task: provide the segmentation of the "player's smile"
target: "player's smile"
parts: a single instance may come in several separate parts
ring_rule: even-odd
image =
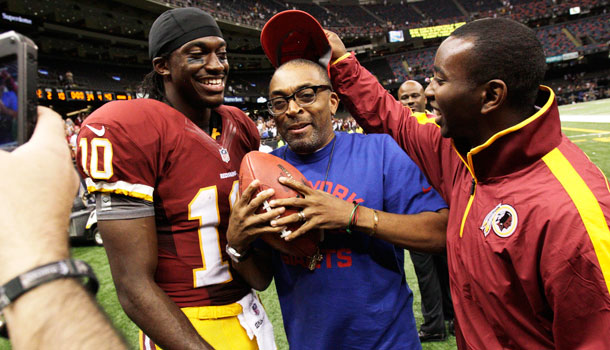
[[[441,117],[442,113],[438,107],[435,103],[431,102],[430,105],[432,109],[434,114]]]
[[[203,89],[208,91],[211,93],[221,93],[224,91],[226,80],[226,76],[221,77],[205,78],[195,78],[199,84]]]

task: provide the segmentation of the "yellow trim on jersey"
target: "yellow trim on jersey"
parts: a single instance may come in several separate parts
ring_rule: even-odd
[[[111,183],[103,181],[94,181],[90,178],[86,178],[87,191],[91,193],[95,192],[108,193],[113,193],[146,200],[146,201],[153,202],[153,196],[154,188],[146,185],[136,184],[131,184],[123,181],[119,181]]]
[[[424,112],[412,112],[412,116],[416,118],[419,124],[423,124],[421,125],[432,123],[434,124],[435,122],[435,118],[432,118],[428,117],[428,114]]]
[[[475,193],[472,193],[469,198],[466,208],[463,215],[462,221],[460,227],[459,237],[461,238],[463,235],[464,228],[466,220],[474,199],[474,195],[476,192],[476,184],[475,187]]]
[[[347,53],[346,53],[340,57],[335,60],[331,65],[334,65],[343,60],[351,55],[348,51]]]
[[[544,106],[534,114],[521,122],[506,129],[502,130],[495,134],[491,137],[484,143],[478,146],[473,148],[469,153],[476,154],[483,149],[487,147],[500,137],[512,132],[513,132],[522,128],[548,111],[552,104],[555,99],[555,95],[552,89],[546,86],[541,85],[541,89],[548,91],[550,94],[548,99]]]
[[[457,150],[452,141],[452,145],[461,160],[465,163],[475,182],[475,192],[476,194],[477,180],[474,173],[474,169],[472,160],[472,156],[478,153],[489,146],[496,140],[502,136],[520,129],[522,128],[547,112],[552,105],[555,98],[555,95],[552,89],[546,86],[541,85],[541,89],[548,91],[550,95],[548,99],[542,108],[530,117],[515,125],[506,129],[500,131],[492,136],[484,143],[471,149],[467,154],[467,161],[465,161],[461,154]],[[466,220],[474,198],[474,193],[471,194],[461,222],[460,231],[459,235],[462,237]]]
[[[563,187],[572,200],[577,209],[594,248],[608,291],[610,291],[610,229],[598,201],[593,193],[582,178],[557,147],[542,158],[547,166]]]
[[[455,152],[463,163],[464,163],[468,171],[471,175],[473,180],[474,180],[475,184],[474,192],[471,194],[462,218],[462,221],[460,227],[459,237],[463,237],[463,232],[466,220],[474,199],[476,192],[478,181],[474,173],[471,156],[469,152],[467,155],[467,160],[465,160],[457,149],[455,145],[453,140],[451,140],[451,145]]]

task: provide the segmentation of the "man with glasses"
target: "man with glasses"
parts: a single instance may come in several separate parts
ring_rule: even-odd
[[[287,146],[275,150],[273,154],[286,160],[300,170],[311,183],[313,189],[282,177],[279,181],[303,194],[301,198],[271,201],[270,205],[276,207],[299,207],[301,212],[271,221],[271,227],[281,227],[300,220],[303,225],[286,239],[292,239],[309,230],[325,229],[324,239],[320,244],[321,260],[313,271],[308,270],[305,260],[273,251],[265,264],[259,263],[257,272],[237,264],[232,265],[253,287],[268,284],[274,276],[290,349],[421,349],[412,309],[413,295],[406,282],[404,272],[404,247],[433,251],[443,251],[446,223],[446,206],[413,163],[388,135],[367,135],[333,132],[332,118],[339,104],[338,96],[333,92],[325,68],[311,61],[295,58],[277,69],[270,82],[268,107]],[[256,236],[231,230],[227,235],[229,245],[242,254],[261,252],[249,248]],[[245,191],[233,211],[255,210],[254,205],[246,206],[253,193]],[[416,242],[418,237],[427,237],[426,241]]]

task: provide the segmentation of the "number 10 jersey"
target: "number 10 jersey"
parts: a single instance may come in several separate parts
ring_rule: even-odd
[[[179,307],[226,305],[240,299],[251,289],[231,267],[224,249],[226,243],[226,233],[231,206],[238,196],[238,170],[242,157],[248,152],[259,148],[259,135],[254,123],[238,108],[221,106],[213,110],[222,118],[222,133],[216,141],[177,110],[159,101],[148,99],[108,102],[85,120],[79,134],[77,160],[79,170],[86,179],[88,191],[121,195],[153,203],[158,243],[158,262],[155,281]]]

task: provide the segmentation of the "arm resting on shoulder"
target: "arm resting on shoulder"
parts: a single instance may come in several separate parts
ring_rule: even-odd
[[[124,220],[107,220],[99,221],[98,225],[102,235],[119,301],[125,312],[143,332],[159,346],[166,349],[213,349],[210,345],[200,336],[180,309],[153,280],[157,266],[157,237],[155,220],[153,216],[143,218]]]

